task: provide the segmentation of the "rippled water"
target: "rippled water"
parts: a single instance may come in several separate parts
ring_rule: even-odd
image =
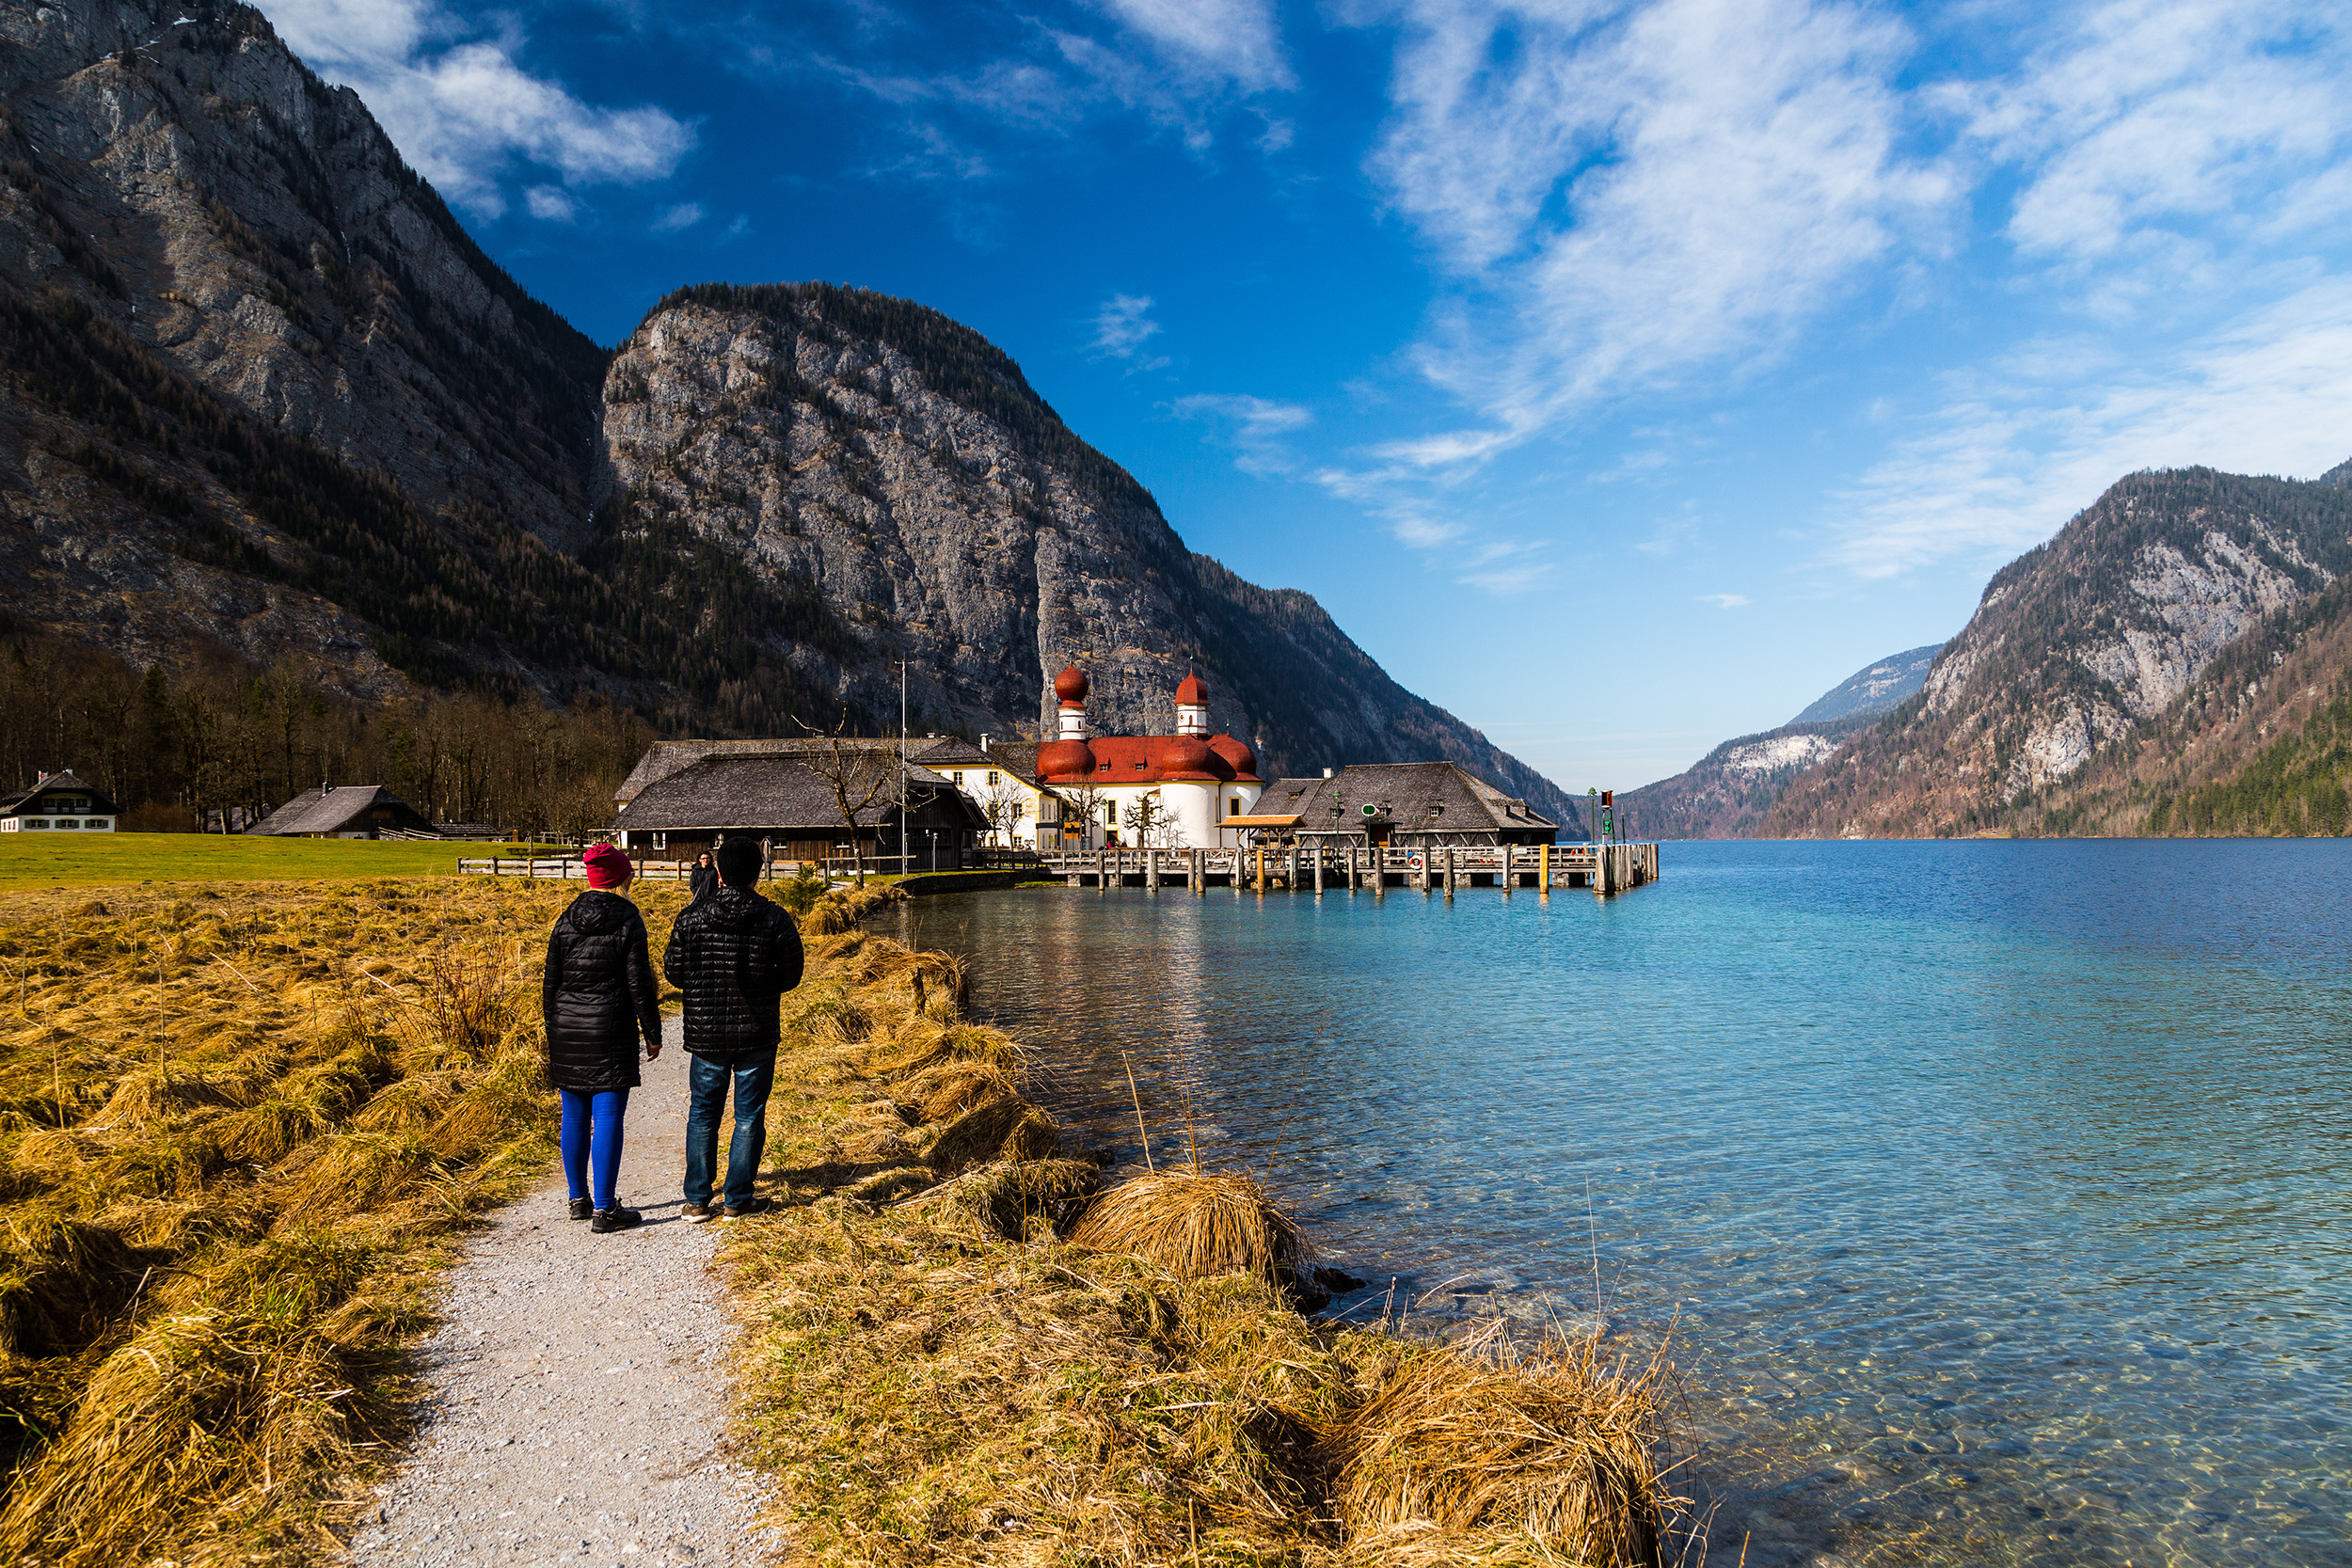
[[[905,913],[909,936],[970,957],[981,1006],[1047,1052],[1063,1114],[1125,1161],[1140,1154],[1122,1052],[1156,1120],[1180,1123],[1185,1084],[1205,1161],[1264,1172],[1330,1253],[1393,1298],[1442,1318],[1589,1319],[1638,1347],[1673,1319],[1715,1560],[1750,1562],[2338,1563],[2352,1561],[2352,843],[2259,842],[1669,845],[1662,882],[1602,903],[1585,893],[1312,895],[1047,889],[921,900]]]

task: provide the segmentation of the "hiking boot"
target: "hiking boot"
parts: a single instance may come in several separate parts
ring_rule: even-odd
[[[719,1205],[711,1203],[696,1203],[689,1202],[682,1205],[681,1215],[692,1223],[707,1223],[719,1218],[722,1211]]]
[[[569,1201],[569,1218],[575,1221],[589,1220],[594,1212],[592,1201],[586,1198],[574,1198]]]
[[[773,1200],[764,1196],[753,1196],[741,1207],[728,1206],[723,1211],[723,1217],[731,1219],[767,1212],[775,1208]]]
[[[614,1207],[594,1211],[591,1219],[591,1229],[593,1233],[602,1234],[634,1227],[642,1224],[643,1214],[638,1211],[616,1205]]]

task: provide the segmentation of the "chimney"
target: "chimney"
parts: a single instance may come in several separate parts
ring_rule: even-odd
[[[1325,767],[1322,771],[1322,774],[1325,779],[1331,779],[1334,775],[1334,769],[1328,767]]]
[[[986,733],[982,733],[979,737],[979,746],[985,754],[989,750],[989,736]]]

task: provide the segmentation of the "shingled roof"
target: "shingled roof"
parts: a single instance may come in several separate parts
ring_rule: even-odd
[[[350,785],[307,790],[243,832],[251,836],[296,836],[341,832],[370,811],[382,805],[393,812],[391,826],[409,832],[433,832],[433,828],[405,802],[379,785]]]
[[[15,816],[24,804],[38,796],[54,792],[67,792],[89,796],[93,801],[92,812],[98,815],[119,815],[117,806],[102,792],[81,781],[71,770],[46,776],[30,787],[0,796],[0,816]]]
[[[691,739],[655,742],[615,792],[615,800],[626,805],[649,785],[713,758],[789,758],[829,751],[835,743],[833,737],[807,737],[729,740]],[[842,737],[838,743],[843,747],[897,753],[901,743],[895,737]],[[909,741],[910,754],[918,754],[926,741]]]
[[[1328,778],[1284,778],[1269,784],[1253,807],[1254,815],[1300,815],[1299,834],[1328,837],[1334,831],[1334,802],[1340,806],[1338,833],[1361,836],[1369,822],[1387,826],[1399,843],[1426,836],[1467,842],[1552,843],[1559,826],[1518,799],[1509,797],[1449,761],[1425,763],[1350,765]],[[1384,808],[1378,816],[1367,819],[1360,808],[1367,803]]]
[[[1031,788],[1041,788],[1036,768],[1038,742],[994,741],[985,750],[962,738],[952,737],[926,743],[915,754],[925,766],[940,770],[949,768],[995,768],[1009,773]]]
[[[615,825],[628,832],[747,829],[839,831],[846,828],[832,785],[807,764],[804,743],[784,742],[794,751],[731,751],[711,754],[644,783],[622,806]],[[909,763],[911,794],[961,797],[950,781],[921,764]],[[873,827],[890,817],[897,802],[887,795],[855,815],[858,827]]]

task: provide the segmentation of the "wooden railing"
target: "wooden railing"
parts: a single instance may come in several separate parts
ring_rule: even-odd
[[[1656,879],[1661,872],[1657,844],[1572,844],[1549,846],[1323,847],[1172,849],[1112,847],[1085,851],[1039,854],[1040,868],[1077,886],[1184,886],[1200,892],[1212,885],[1297,890],[1415,888],[1438,892],[1489,885],[1505,891],[1578,887],[1614,893]]]

